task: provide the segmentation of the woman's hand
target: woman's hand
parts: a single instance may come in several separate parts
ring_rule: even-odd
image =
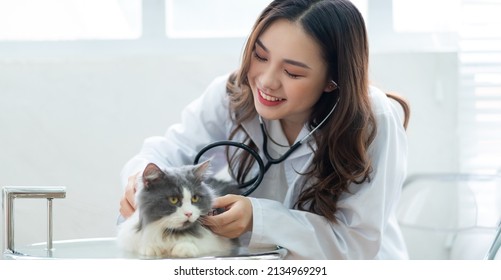
[[[253,216],[251,200],[243,196],[235,195],[227,195],[225,196],[216,198],[213,205],[213,208],[224,208],[225,212],[215,216],[207,216],[204,220],[204,224],[217,234],[229,238],[235,238],[240,236],[248,231],[252,230]]]
[[[121,199],[120,204],[120,213],[124,218],[128,218],[134,213],[136,208],[135,201],[135,195],[137,188],[137,177],[140,173],[136,173],[136,174],[129,177],[128,178],[128,183],[125,189],[125,191],[124,195]]]

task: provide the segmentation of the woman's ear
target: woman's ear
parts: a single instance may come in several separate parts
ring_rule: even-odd
[[[330,80],[327,84],[324,89],[324,92],[331,92],[338,88],[338,86],[336,82],[333,81],[335,80]]]

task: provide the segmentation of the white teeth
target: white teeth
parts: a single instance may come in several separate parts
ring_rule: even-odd
[[[277,101],[283,100],[283,99],[271,96],[266,94],[260,90],[259,89],[259,94],[260,94],[262,98],[268,101],[276,102]]]

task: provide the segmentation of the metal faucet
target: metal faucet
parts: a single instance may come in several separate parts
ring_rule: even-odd
[[[66,187],[35,187],[13,186],[7,186],[3,188],[3,199],[4,223],[4,254],[12,254],[16,253],[14,247],[14,217],[13,213],[14,209],[14,199],[19,198],[43,198],[47,199],[47,250],[50,252],[53,248],[53,230],[52,207],[52,200],[55,198],[66,198]]]

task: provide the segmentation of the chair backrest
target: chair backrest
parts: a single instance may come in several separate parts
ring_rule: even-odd
[[[484,259],[495,238],[501,218],[501,175],[457,174],[420,174],[409,177],[404,185],[398,211],[398,219],[409,251],[410,259]]]
[[[485,259],[490,260],[501,260],[501,250],[500,252],[501,244],[501,221],[500,221],[495,237],[490,247],[488,252],[485,257]]]

